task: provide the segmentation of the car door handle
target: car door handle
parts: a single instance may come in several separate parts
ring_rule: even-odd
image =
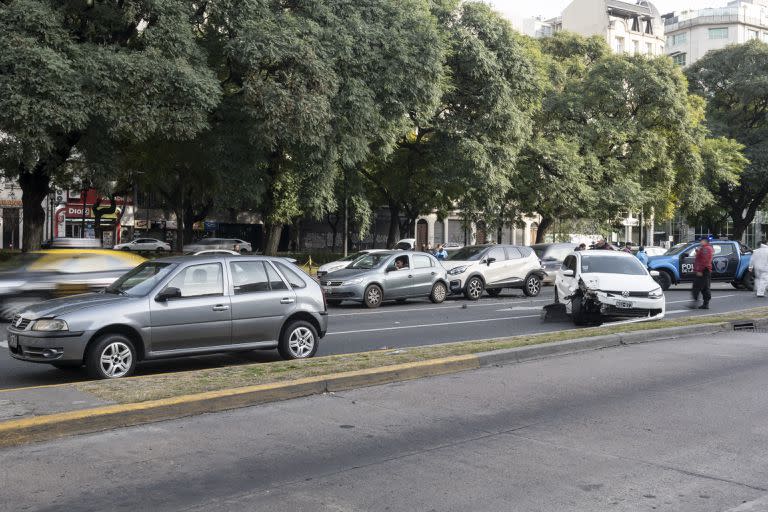
[[[408,275],[408,278],[413,278],[413,275]]]
[[[229,310],[229,306],[228,305],[218,304],[212,307],[213,312],[214,311],[225,311]]]
[[[279,302],[282,304],[291,304],[295,302],[295,299],[291,298],[284,298]]]
[[[435,271],[431,272],[432,277],[433,276],[437,275],[437,272],[433,272]]]

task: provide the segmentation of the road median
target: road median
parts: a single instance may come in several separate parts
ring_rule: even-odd
[[[0,446],[9,446],[134,425],[318,394],[469,370],[491,365],[512,363],[588,350],[732,330],[736,324],[759,327],[768,326],[768,308],[758,308],[735,313],[644,323],[634,323],[502,338],[320,357],[309,360],[252,364],[105,381],[75,383],[65,386],[78,393],[112,403],[104,406],[0,421]],[[14,390],[2,392],[1,398],[12,403]],[[25,391],[27,402],[32,391],[44,396],[47,388]]]

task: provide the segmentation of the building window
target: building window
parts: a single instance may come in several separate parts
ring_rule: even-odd
[[[672,56],[672,59],[674,63],[680,66],[685,66],[686,64],[686,53],[679,53]]]
[[[651,55],[653,54],[653,47],[652,43],[646,43],[646,54]]]
[[[748,29],[747,32],[747,38],[748,42],[749,40],[758,39],[759,35],[759,32],[755,30]]]
[[[687,32],[682,33],[673,35],[668,38],[671,45],[672,46],[674,46],[688,42],[687,41]]]
[[[764,42],[768,42],[768,32],[763,32],[762,35],[762,39]]]
[[[653,35],[653,27],[652,22],[650,19],[646,21],[645,32],[646,34]]]
[[[711,28],[708,30],[709,38],[710,40],[719,39],[728,39],[729,35],[728,34],[728,27],[724,28]]]
[[[625,49],[625,44],[624,46],[625,41],[623,37],[616,37],[616,41],[615,48],[616,53],[624,53]]]
[[[640,22],[638,18],[636,16],[634,19],[633,17],[632,23],[631,30],[635,32],[640,32]]]
[[[640,45],[639,41],[633,41],[633,54],[635,55],[639,55],[640,53]]]

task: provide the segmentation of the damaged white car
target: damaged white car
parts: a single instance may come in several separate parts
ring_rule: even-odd
[[[575,251],[566,257],[555,279],[555,302],[564,304],[567,313],[577,325],[598,325],[608,318],[637,318],[660,319],[665,315],[665,300],[663,290],[653,278],[653,271],[649,272],[636,257],[627,253],[602,250]]]

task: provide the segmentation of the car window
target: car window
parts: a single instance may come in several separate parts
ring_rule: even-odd
[[[734,252],[734,248],[732,244],[713,244],[714,256],[725,256],[730,255]]]
[[[518,259],[522,258],[522,254],[518,248],[512,247],[507,247],[506,249],[507,259],[511,260],[514,259]]]
[[[399,270],[404,270],[409,269],[409,257],[405,255],[400,255],[395,258],[387,265],[390,270],[397,270],[397,262],[399,261],[403,263]]]
[[[687,243],[681,243],[675,245],[668,250],[665,254],[668,255],[675,255],[680,253],[684,251],[685,248],[689,246],[689,244]]]
[[[453,254],[448,256],[447,260],[462,261],[475,261],[480,260],[482,256],[487,248],[486,246],[468,246],[460,249]]]
[[[411,248],[411,244],[408,242],[400,242],[395,245],[394,249],[399,250],[408,250]]]
[[[565,257],[573,251],[573,247],[569,246],[561,246],[551,246],[545,254],[543,259],[550,260],[563,261]]]
[[[223,270],[221,264],[217,263],[208,263],[210,264],[193,265],[185,268],[168,283],[167,287],[174,287],[180,289],[182,298],[216,295],[223,295]]]
[[[230,263],[230,268],[232,275],[234,293],[237,295],[256,292],[270,291],[270,280],[268,276],[263,261],[239,261]]]
[[[286,290],[289,288],[287,286],[276,270],[270,265],[265,263],[265,265],[270,284],[272,290]],[[295,289],[300,286],[294,286]]]
[[[497,247],[490,250],[487,255],[488,259],[492,258],[496,261],[502,261],[506,260],[506,254],[503,248]]]
[[[289,283],[293,289],[303,288],[307,285],[304,277],[299,274],[304,274],[308,280],[310,278],[297,268],[291,268],[288,264],[274,260],[273,265],[274,263]]]
[[[620,257],[597,255],[582,255],[581,260],[581,273],[603,273],[633,275],[645,275],[647,271],[637,258],[628,256],[626,257]]]
[[[175,266],[174,264],[152,261],[143,263],[132,270],[123,275],[105,290],[106,293],[113,293],[124,294],[132,296],[144,296],[150,292],[156,285],[168,275]]]
[[[351,263],[347,268],[354,269],[370,269],[375,268],[383,264],[391,255],[386,253],[369,253],[361,256]]]
[[[432,267],[432,260],[428,256],[422,255],[414,255],[413,260],[414,268],[418,269],[421,268],[428,268]]]

